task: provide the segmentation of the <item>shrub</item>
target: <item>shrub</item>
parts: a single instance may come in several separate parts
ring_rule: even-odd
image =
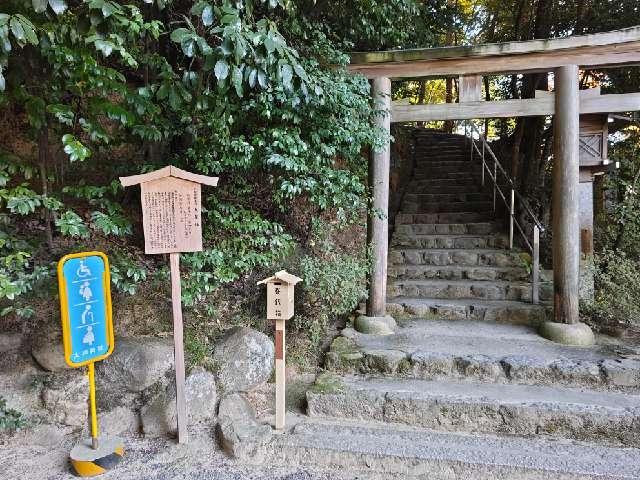
[[[597,324],[631,324],[640,325],[640,283],[637,278],[640,267],[640,262],[626,256],[624,252],[608,250],[595,257],[595,276],[596,292],[593,301],[584,303],[583,313],[591,317]]]
[[[299,272],[304,281],[301,285],[300,308],[301,314],[294,317],[294,328],[306,331],[313,347],[318,348],[328,325],[330,321],[344,315],[351,313],[361,300],[367,296],[366,281],[366,276],[369,270],[369,264],[364,246],[352,252],[345,249],[339,250],[335,243],[329,241],[320,234],[320,239],[316,242],[310,242],[320,247],[316,251],[302,256],[299,262]]]

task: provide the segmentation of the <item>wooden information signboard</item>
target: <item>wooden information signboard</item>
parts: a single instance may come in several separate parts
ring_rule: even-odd
[[[272,276],[258,282],[257,285],[266,284],[267,290],[267,320],[275,320],[275,359],[276,381],[276,408],[275,427],[278,431],[284,429],[285,419],[285,321],[293,317],[294,313],[294,286],[303,279],[282,270]]]
[[[181,289],[179,267],[179,252],[202,252],[201,193],[201,185],[217,186],[218,178],[191,173],[173,166],[168,166],[149,173],[119,178],[124,187],[140,184],[145,246],[145,254],[170,254],[173,317],[174,329],[174,347],[176,382],[176,403],[179,443],[187,443],[187,423],[186,402],[184,389],[185,379],[182,312],[181,305]]]

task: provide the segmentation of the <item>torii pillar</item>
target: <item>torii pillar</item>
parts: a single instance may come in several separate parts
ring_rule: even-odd
[[[579,274],[580,252],[579,199],[579,122],[580,108],[579,85],[579,71],[577,65],[567,65],[556,68],[554,77],[555,93],[554,144],[552,203],[552,244],[554,283],[554,321],[543,323],[540,334],[556,342],[573,345],[590,345],[594,343],[594,334],[587,325],[579,322]]]
[[[388,245],[388,214],[390,159],[390,143],[388,139],[386,144],[382,150],[372,152],[369,163],[369,185],[372,196],[372,204],[368,214],[367,231],[367,239],[373,259],[373,263],[369,277],[369,294],[366,306],[366,315],[359,316],[354,322],[354,326],[359,332],[384,335],[393,333],[396,326],[395,320],[386,314],[387,267]],[[376,109],[380,110],[375,120],[375,125],[390,136],[391,114],[391,79],[386,77],[381,77],[372,79],[372,96]]]

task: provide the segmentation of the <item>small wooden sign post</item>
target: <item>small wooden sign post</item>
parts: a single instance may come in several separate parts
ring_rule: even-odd
[[[185,377],[182,310],[181,305],[181,288],[179,266],[179,252],[193,252],[202,251],[201,194],[201,185],[217,186],[218,178],[191,173],[171,165],[149,173],[119,178],[124,187],[140,184],[145,246],[145,254],[170,254],[170,260],[174,338],[174,354],[176,385],[176,404],[178,443],[187,443],[187,415],[185,393]]]
[[[275,360],[276,382],[276,405],[275,428],[283,431],[285,424],[285,321],[293,317],[294,313],[294,286],[303,279],[282,270],[256,284],[267,284],[267,320],[275,320]]]

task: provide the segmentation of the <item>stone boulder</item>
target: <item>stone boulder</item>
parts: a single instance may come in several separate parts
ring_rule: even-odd
[[[218,369],[218,380],[221,387],[225,392],[248,391],[262,384],[270,378],[274,364],[274,345],[270,338],[264,334],[246,327],[234,327],[229,329],[215,347],[213,359]]]
[[[51,421],[66,425],[73,426],[85,426],[88,420],[88,401],[89,391],[88,378],[83,368],[82,369],[59,373],[49,378],[44,385],[41,394],[41,399],[45,408],[49,412]]]
[[[96,364],[96,377],[100,388],[110,392],[125,391],[135,393],[143,391],[160,380],[165,379],[167,374],[173,367],[174,358],[172,340],[147,337],[117,339],[115,348],[111,356]]]
[[[216,416],[217,398],[215,376],[211,373],[202,368],[196,368],[185,378],[185,395],[187,403],[188,423],[192,425],[210,420]],[[146,406],[142,408],[141,415],[142,429],[145,435],[152,436],[160,436],[176,433],[176,400],[175,381],[173,381]]]
[[[62,339],[62,332],[60,324],[58,320],[49,322],[33,336],[31,353],[35,360],[43,369],[53,372],[59,372],[71,369],[65,363]]]
[[[240,459],[250,459],[255,462],[261,458],[261,447],[265,445],[271,437],[271,426],[257,423],[253,408],[243,396],[237,393],[227,394],[221,401],[218,416],[218,423],[216,432],[221,446],[228,455]]]

